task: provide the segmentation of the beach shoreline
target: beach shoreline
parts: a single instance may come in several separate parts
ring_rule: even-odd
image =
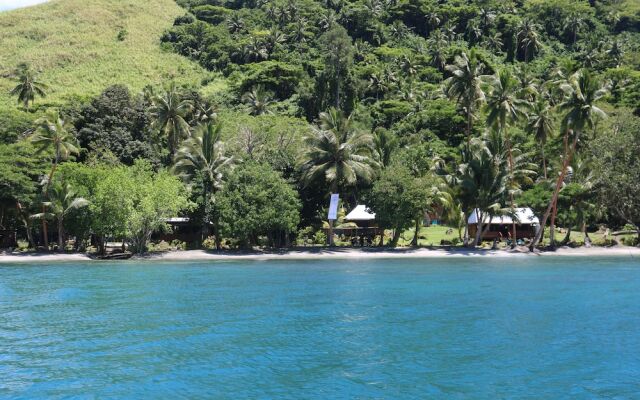
[[[380,259],[417,259],[461,257],[496,257],[500,258],[519,257],[560,257],[564,256],[583,257],[604,257],[608,256],[631,257],[640,257],[640,247],[615,246],[611,247],[571,248],[565,247],[559,248],[554,251],[528,252],[523,249],[517,250],[498,250],[451,248],[405,248],[389,249],[367,248],[363,249],[351,248],[300,248],[283,250],[247,251],[223,251],[219,252],[202,250],[172,251],[131,257],[131,261],[230,261],[234,260],[251,261],[282,260],[321,260],[332,259],[357,260]],[[0,253],[0,264],[17,263],[39,263],[89,261],[101,261],[86,254],[30,253]]]

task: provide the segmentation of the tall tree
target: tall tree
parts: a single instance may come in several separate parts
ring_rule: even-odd
[[[518,25],[516,37],[518,44],[518,48],[524,52],[524,62],[528,63],[532,55],[536,54],[540,50],[541,44],[539,36],[537,32],[540,28],[537,24],[529,20],[524,20]]]
[[[152,119],[152,126],[163,135],[167,137],[170,155],[174,155],[182,139],[189,136],[190,128],[187,122],[188,115],[192,112],[193,102],[185,98],[181,90],[178,89],[174,82],[169,87],[161,93],[153,97],[152,105],[149,111]]]
[[[467,119],[466,132],[468,143],[471,137],[472,122],[477,109],[485,100],[485,95],[482,82],[485,77],[484,73],[487,69],[486,65],[479,59],[473,50],[468,57],[464,52],[455,57],[454,64],[447,65],[446,70],[452,75],[445,80],[445,92],[449,98],[458,102],[462,107]]]
[[[272,114],[270,106],[272,105],[273,101],[271,97],[264,89],[263,85],[257,85],[247,92],[242,95],[242,100],[246,105],[250,115],[255,115],[253,116],[268,114]]]
[[[629,112],[622,112],[615,120],[613,126],[615,134],[601,135],[590,143],[589,151],[593,156],[593,170],[597,171],[594,181],[598,203],[601,209],[606,210],[609,215],[635,227],[638,235],[638,245],[640,245],[640,156],[640,119]]]
[[[564,100],[559,106],[560,112],[564,114],[561,124],[561,130],[563,134],[563,154],[561,166],[555,186],[552,198],[542,218],[541,227],[544,228],[549,217],[553,211],[557,209],[558,196],[567,173],[568,168],[574,156],[581,136],[586,127],[592,129],[597,119],[606,118],[606,113],[595,104],[604,97],[608,91],[606,86],[602,86],[594,75],[587,70],[581,70],[570,77],[568,81],[560,86],[564,94]],[[531,250],[540,242],[544,229],[540,229],[531,244]],[[553,217],[550,229],[555,230]]]
[[[533,135],[540,148],[541,155],[543,166],[543,174],[545,181],[547,178],[547,162],[545,152],[545,147],[548,139],[552,134],[554,130],[554,120],[550,105],[546,99],[541,98],[534,102],[528,114],[528,117],[526,127],[527,132]]]
[[[18,84],[10,91],[11,95],[17,96],[18,102],[23,104],[25,108],[29,109],[29,102],[32,106],[36,96],[46,97],[46,91],[48,90],[48,86],[42,82],[38,80],[37,74],[26,64],[20,64],[15,71],[14,75],[18,82]]]
[[[584,19],[582,15],[578,12],[572,12],[562,21],[565,31],[568,32],[571,38],[571,43],[575,46],[579,32],[584,28],[586,24]]]
[[[508,69],[503,69],[492,79],[488,96],[487,97],[487,124],[494,129],[495,129],[504,137],[508,155],[509,179],[508,188],[511,210],[515,214],[515,202],[514,197],[519,188],[514,175],[514,164],[511,139],[508,128],[526,115],[525,111],[528,106],[528,101],[518,98],[519,87],[518,82]],[[515,218],[512,225],[513,243],[515,247],[517,236]]]
[[[325,55],[325,70],[330,78],[334,94],[333,98],[335,107],[340,109],[340,97],[342,81],[348,75],[348,69],[352,62],[354,50],[353,49],[352,41],[346,30],[340,25],[334,24],[329,30],[322,35],[320,39]]]
[[[53,156],[51,169],[48,175],[43,181],[43,196],[47,200],[49,186],[53,179],[56,169],[60,162],[68,159],[70,155],[79,153],[75,136],[68,130],[71,126],[60,114],[57,110],[51,110],[44,116],[36,121],[36,128],[31,140],[38,150],[38,152],[53,150]],[[48,238],[46,218],[42,218],[42,224],[44,244],[47,249],[49,244]],[[46,214],[46,201],[42,206],[42,214]]]
[[[394,133],[389,131],[385,129],[379,129],[374,133],[373,138],[375,154],[378,162],[382,168],[387,167],[391,160],[391,156],[398,146],[398,140]]]
[[[457,188],[457,193],[465,214],[465,224],[470,215],[475,211],[478,217],[477,227],[472,246],[477,246],[482,240],[484,225],[492,216],[498,214],[502,207],[501,203],[507,190],[508,178],[508,170],[506,160],[506,154],[499,151],[491,151],[486,140],[474,137],[462,151],[462,161],[448,178],[451,185]],[[465,246],[469,241],[468,236],[465,232]]]
[[[76,193],[70,185],[55,184],[51,186],[48,197],[50,199],[44,203],[46,209],[50,210],[31,216],[35,219],[53,219],[57,221],[58,237],[58,251],[64,251],[65,241],[64,218],[71,212],[78,209],[89,206],[89,201],[81,197],[77,197]]]
[[[222,189],[227,173],[236,161],[225,154],[225,148],[220,135],[222,124],[210,122],[197,127],[192,137],[185,141],[183,145],[177,153],[175,158],[174,171],[179,174],[187,181],[193,185],[199,178],[202,180],[204,209],[202,225],[202,232],[205,238],[207,234],[209,225],[213,221],[216,247],[220,249],[219,219],[218,214],[214,215],[216,201],[215,196],[218,191]]]
[[[302,181],[308,185],[322,178],[329,186],[329,191],[333,193],[344,192],[346,188],[355,184],[359,178],[364,181],[371,181],[374,176],[377,164],[371,154],[374,145],[372,136],[357,129],[353,124],[351,116],[345,116],[342,111],[331,109],[327,113],[320,113],[320,125],[309,135],[305,139],[306,147],[301,158]]]

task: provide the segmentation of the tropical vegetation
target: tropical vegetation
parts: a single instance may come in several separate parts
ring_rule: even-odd
[[[587,245],[596,231],[619,231],[640,238],[640,162],[640,11],[631,1],[543,0],[508,1],[366,0],[327,1],[279,0],[222,2],[205,0],[153,0],[148,2],[93,0],[79,7],[76,0],[62,0],[43,6],[0,14],[0,42],[8,55],[0,70],[0,229],[3,238],[14,235],[28,248],[106,252],[109,243],[117,242],[137,253],[148,251],[159,234],[171,235],[171,220],[183,221],[198,230],[186,247],[225,248],[335,242],[326,213],[331,193],[341,195],[341,214],[359,204],[366,204],[383,230],[375,244],[420,244],[421,226],[434,218],[459,232],[461,244],[479,247],[492,219],[514,214],[519,207],[532,207],[543,228],[527,244],[531,249],[572,243],[578,231]],[[85,21],[72,28],[77,9],[101,11],[113,23],[95,32],[91,42]],[[36,28],[29,25],[29,14],[38,15],[57,6],[56,23]],[[66,54],[50,40],[62,34],[86,45]],[[465,228],[467,217],[476,212],[481,220],[473,238]],[[11,19],[23,21],[20,34]]]

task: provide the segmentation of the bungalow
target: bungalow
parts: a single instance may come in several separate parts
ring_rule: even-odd
[[[505,238],[511,237],[514,220],[510,215],[497,216],[491,217],[485,214],[483,220],[482,228],[487,232],[483,235],[483,240],[489,240]],[[539,220],[535,215],[531,208],[515,208],[515,218],[517,239],[533,238],[537,232],[540,224]],[[478,225],[478,210],[474,210],[468,218],[468,229],[470,237],[475,237]],[[491,223],[487,231],[486,224]]]
[[[167,218],[165,221],[170,228],[168,231],[160,232],[155,232],[152,236],[152,240],[157,241],[163,241],[170,242],[177,240],[184,242],[188,244],[201,242],[201,234],[202,224],[198,222],[192,221],[188,218],[184,217]]]
[[[342,224],[333,229],[333,233],[344,238],[350,238],[354,243],[360,238],[360,243],[364,243],[365,241],[372,242],[375,237],[381,234],[382,230],[377,225],[375,221],[375,213],[370,212],[365,205],[358,205],[345,216]]]

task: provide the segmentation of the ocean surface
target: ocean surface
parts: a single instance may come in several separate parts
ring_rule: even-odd
[[[460,258],[409,260],[160,263],[149,262],[31,265],[0,265],[0,398],[15,399],[45,398],[272,399],[640,399],[640,260],[629,258],[527,258]]]

